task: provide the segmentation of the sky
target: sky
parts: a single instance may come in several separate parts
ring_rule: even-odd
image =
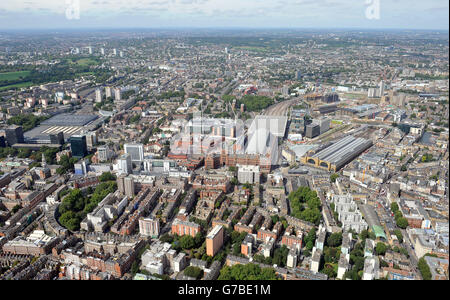
[[[0,0],[0,30],[23,29],[110,28],[168,28],[173,27],[198,28],[356,28],[379,29],[449,29],[449,0],[443,0]]]

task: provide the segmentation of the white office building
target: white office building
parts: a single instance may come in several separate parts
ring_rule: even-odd
[[[249,165],[237,165],[238,169],[238,181],[243,184],[247,183],[252,184],[259,184],[260,182],[260,168],[259,166]]]

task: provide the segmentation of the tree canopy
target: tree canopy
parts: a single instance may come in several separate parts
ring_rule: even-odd
[[[39,116],[39,117],[32,114],[23,114],[12,117],[7,121],[8,125],[18,125],[23,127],[23,132],[28,131],[39,125],[40,123],[41,122],[49,118],[48,116]]]
[[[192,266],[188,266],[184,271],[184,275],[197,279],[201,278],[203,274],[203,270],[197,267]]]
[[[218,280],[277,280],[277,277],[274,268],[262,268],[258,265],[249,263],[245,265],[239,264],[232,266],[233,267],[225,266],[221,271]]]
[[[338,233],[333,233],[327,238],[327,242],[328,246],[333,247],[337,247],[341,245],[342,243],[342,232],[336,232]]]
[[[385,244],[381,242],[379,242],[376,244],[376,248],[375,250],[377,255],[384,255],[386,252],[387,248]]]
[[[313,191],[307,187],[300,187],[297,191],[291,192],[288,198],[290,202],[291,210],[291,215],[302,220],[318,225],[322,217],[321,212],[321,202],[315,191]]]
[[[72,231],[79,230],[81,221],[85,218],[88,213],[92,212],[97,205],[110,193],[115,192],[117,188],[116,182],[112,181],[108,182],[104,182],[97,186],[93,194],[89,197],[84,196],[80,189],[72,189],[67,196],[63,200],[58,209],[59,215],[60,213],[59,221],[62,225]]]
[[[423,257],[419,259],[418,264],[418,268],[424,280],[430,280],[432,279],[432,275],[429,267],[424,257]]]
[[[245,95],[245,96],[238,100],[236,100],[236,108],[240,108],[241,104],[244,104],[245,108],[247,111],[256,112],[260,111],[274,104],[274,100],[268,97],[264,96],[249,95]],[[235,98],[231,96],[227,95],[226,95],[221,98],[226,102],[232,102]]]
[[[69,171],[71,171],[74,169],[74,165],[77,161],[77,159],[72,157],[71,159],[68,155],[64,155],[62,156],[61,157],[59,163],[61,166],[61,167],[57,169],[57,173],[61,175]]]
[[[333,183],[335,183],[337,178],[339,177],[339,174],[335,173],[332,173],[334,174],[330,175],[330,181]]]
[[[112,181],[116,180],[116,177],[110,172],[104,172],[106,173],[102,173],[99,177],[99,181],[101,182]]]
[[[195,246],[195,242],[193,237],[189,235],[185,235],[181,237],[179,241],[180,243],[180,247],[183,249],[191,249]]]

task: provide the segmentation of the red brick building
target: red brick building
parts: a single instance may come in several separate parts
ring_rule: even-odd
[[[175,219],[175,220],[172,225],[172,229],[171,232],[172,234],[176,234],[180,236],[186,235],[190,235],[194,238],[200,231],[201,230],[200,225],[197,224],[192,222],[183,221],[179,219]]]

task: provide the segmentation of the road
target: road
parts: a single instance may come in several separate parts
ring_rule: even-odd
[[[412,248],[412,242],[411,242],[407,233],[406,230],[402,229],[401,230],[404,240],[403,243],[405,247],[409,254],[410,263],[410,267],[413,269],[415,269],[418,276],[421,276],[421,274],[418,269],[417,267],[418,265],[418,259],[413,249]]]

